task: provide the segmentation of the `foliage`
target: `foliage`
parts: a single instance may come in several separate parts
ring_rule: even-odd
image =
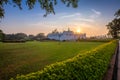
[[[29,35],[28,36],[29,40],[28,38],[29,41],[33,41],[35,37],[35,36],[31,34]]]
[[[12,41],[19,40],[26,40],[27,36],[25,33],[17,33],[15,34],[7,34],[5,35],[5,39],[3,40],[14,40]]]
[[[115,15],[117,18],[120,17],[120,8],[115,14]]]
[[[77,41],[84,42],[109,42],[114,39],[81,39]]]
[[[3,41],[5,36],[5,35],[1,29],[0,31],[0,41]]]
[[[26,2],[26,6],[27,5],[29,9],[33,9],[36,3],[40,3],[39,4],[41,8],[42,9],[46,11],[45,15],[43,16],[46,16],[51,13],[54,13],[55,15],[54,7],[58,2],[58,0],[0,0],[0,18],[4,17],[5,10],[4,9],[4,5],[9,4],[13,5],[14,6],[18,6],[21,10],[22,8],[22,6],[21,6],[23,2]],[[80,0],[61,0],[61,3],[62,1],[65,5],[69,7],[70,5],[74,8],[76,8],[78,5],[78,1]]]
[[[35,38],[37,40],[42,40],[46,38],[46,37],[44,33],[40,33],[36,35]]]
[[[115,19],[107,25],[108,30],[109,28],[109,33],[107,34],[111,34],[113,38],[117,38],[120,37],[120,17],[119,19]]]
[[[42,40],[46,39],[46,35],[45,37],[44,33],[40,33],[35,36],[33,35],[28,35],[24,33],[16,33],[14,34],[5,34],[4,42],[13,42],[26,41],[39,40],[39,41]]]
[[[87,52],[84,54],[80,54],[73,58],[66,61],[56,63],[49,66],[48,66],[42,70],[37,72],[32,73],[25,75],[18,75],[15,79],[11,78],[11,80],[102,80],[103,76],[106,71],[108,67],[109,62],[114,52],[116,45],[116,41],[112,41],[110,42],[100,46],[97,48],[91,51]]]
[[[108,23],[107,27],[109,31],[108,34],[109,34],[114,38],[119,38],[120,36],[120,8],[115,14],[116,18],[112,20],[112,21]]]

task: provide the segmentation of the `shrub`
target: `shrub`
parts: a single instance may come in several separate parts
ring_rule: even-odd
[[[82,39],[77,41],[84,42],[86,41],[87,42],[109,42],[114,39]]]
[[[11,78],[11,80],[102,80],[103,76],[106,71],[108,67],[108,65],[116,47],[117,43],[117,41],[113,40],[115,41],[112,41],[108,43],[106,43],[102,45],[91,51],[87,52],[83,54],[80,54],[72,58],[62,62],[58,62],[54,64],[52,64],[44,68],[43,70],[36,72],[25,75],[17,75],[17,77],[15,78]]]

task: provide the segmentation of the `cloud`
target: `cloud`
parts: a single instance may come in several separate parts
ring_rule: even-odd
[[[40,27],[51,27],[57,25],[57,23],[52,21],[47,22],[49,21],[42,21],[40,22],[36,22],[29,24],[29,26]]]
[[[80,18],[78,19],[79,18],[75,19],[80,21],[87,22],[96,22],[92,19],[88,18]]]
[[[100,15],[101,15],[101,12],[98,11],[94,9],[91,9],[91,12],[92,10],[95,14]]]
[[[101,12],[94,9],[92,9],[90,10],[94,13],[89,17],[92,18],[96,18],[100,16],[101,16],[102,13]]]
[[[65,18],[69,18],[77,16],[78,16],[82,15],[79,13],[75,13],[70,15],[67,14],[60,17],[61,19]]]

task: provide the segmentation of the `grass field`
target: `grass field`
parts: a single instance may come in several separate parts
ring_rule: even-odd
[[[78,54],[78,53],[82,54],[87,51],[88,51],[104,43],[102,42],[60,42],[62,43],[56,42],[28,42],[26,43],[0,43],[0,80],[7,80],[11,77],[15,77],[18,74],[26,74],[30,72],[34,72],[39,70],[46,66],[47,65],[54,63],[58,61],[62,61],[66,59],[70,58]]]

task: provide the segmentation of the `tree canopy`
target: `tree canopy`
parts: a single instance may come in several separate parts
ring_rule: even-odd
[[[120,9],[114,14],[116,17],[116,18],[120,17]]]
[[[30,9],[33,9],[36,3],[39,3],[41,9],[45,10],[45,12],[44,16],[46,16],[51,13],[55,14],[54,7],[54,6],[58,4],[58,0],[0,0],[0,18],[3,18],[5,13],[5,9],[4,6],[5,5],[9,4],[15,7],[16,6],[20,7],[18,8],[20,9],[24,8],[22,7],[22,3],[25,2],[27,7]],[[65,4],[65,5],[69,7],[69,6],[73,6],[71,7],[76,8],[78,5],[78,1],[80,0],[61,0],[61,2]]]
[[[112,21],[108,23],[107,27],[109,31],[108,34],[109,34],[114,38],[120,38],[120,8],[115,14],[116,18],[112,20]]]

